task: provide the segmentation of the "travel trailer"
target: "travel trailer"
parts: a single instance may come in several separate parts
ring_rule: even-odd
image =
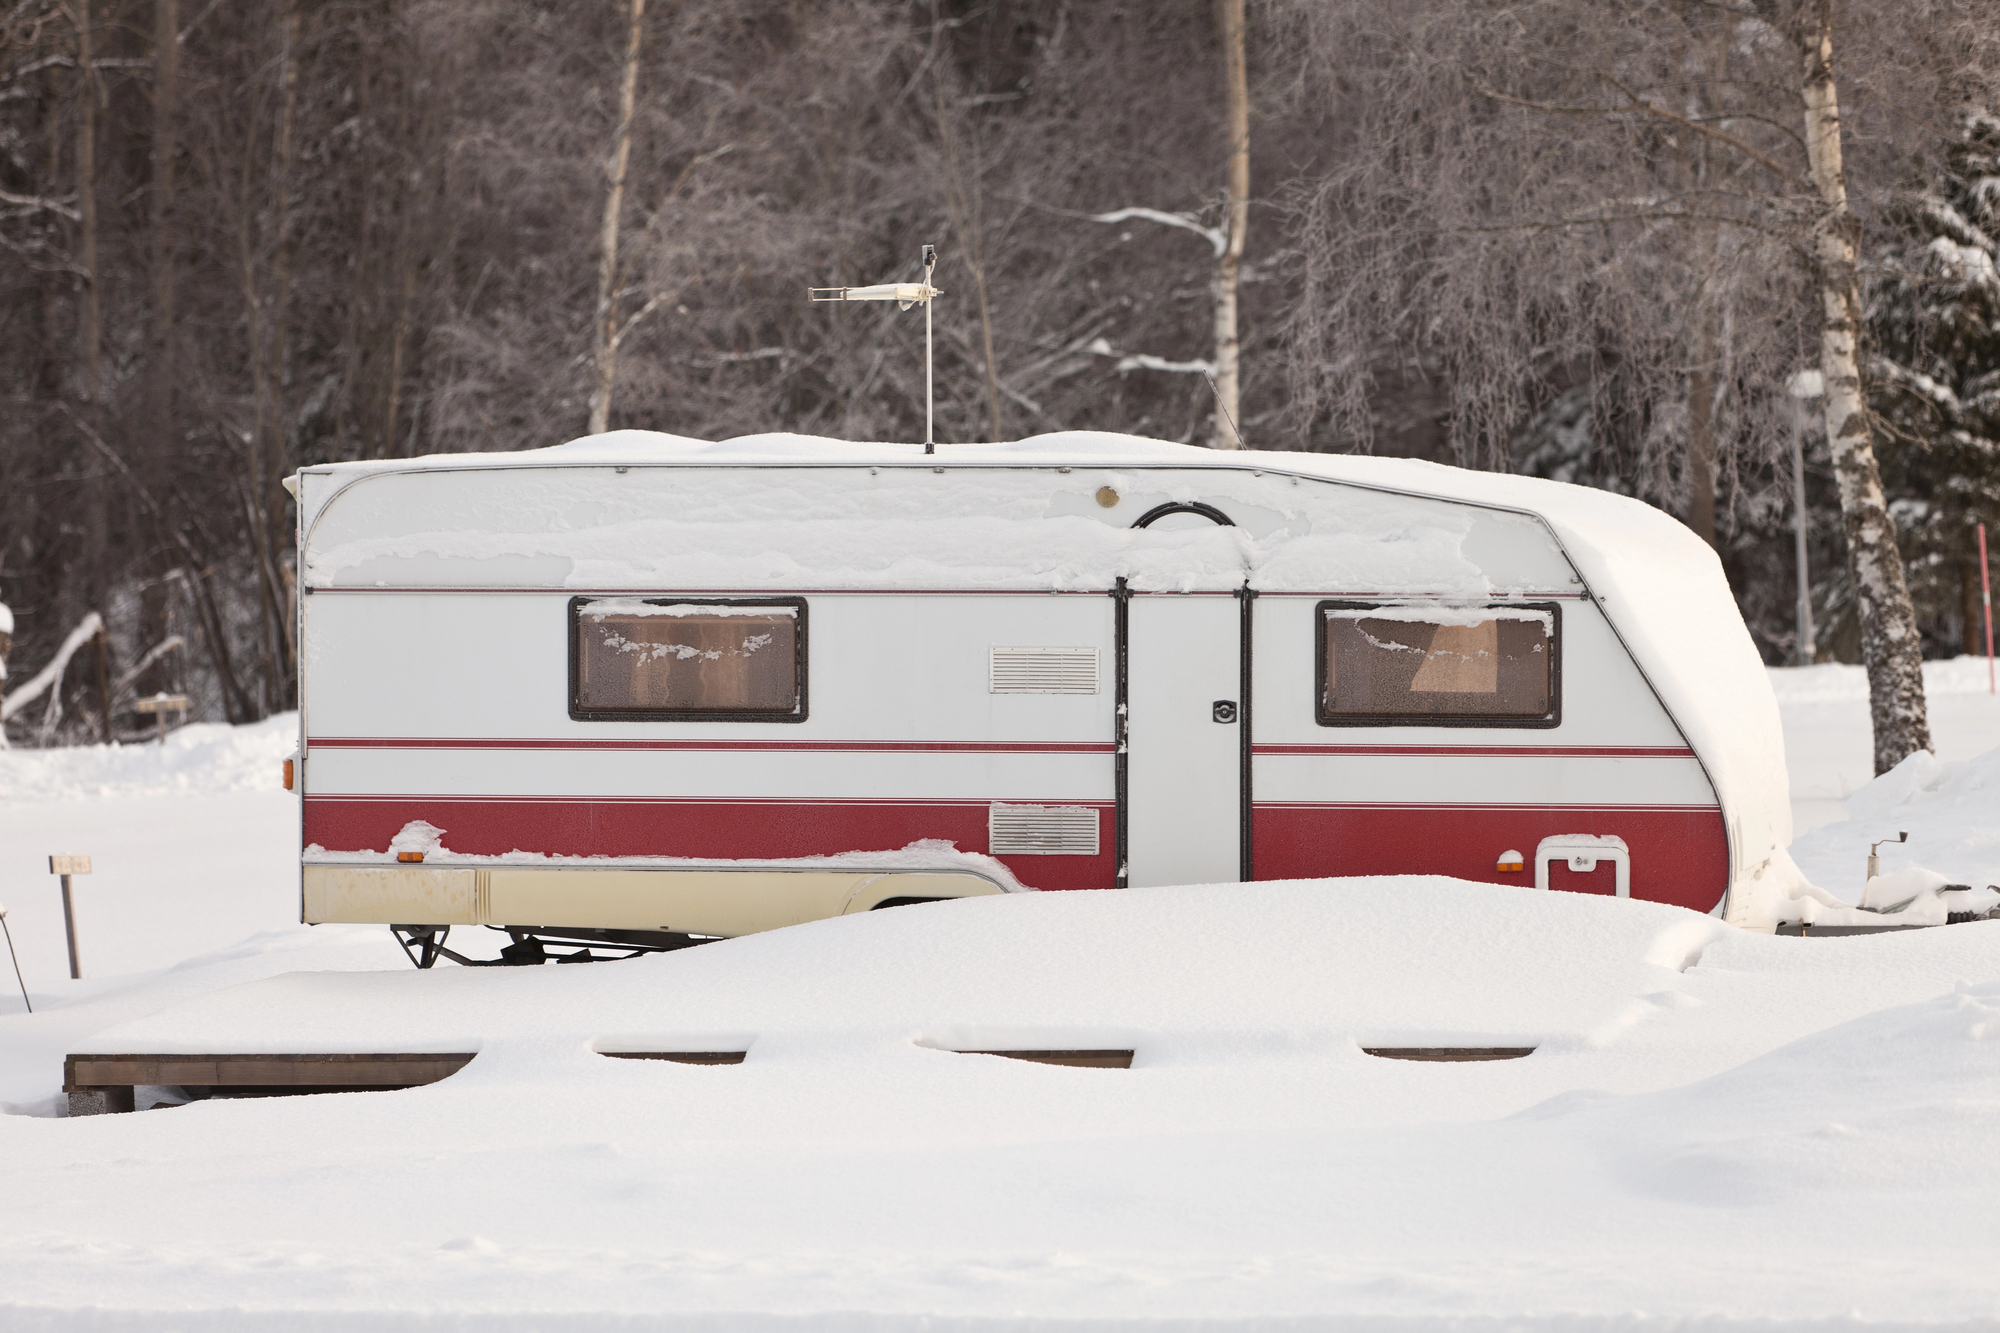
[[[556,940],[615,951],[660,948],[896,904],[980,894],[1421,873],[1619,895],[1717,912],[1769,869],[1790,838],[1782,748],[1768,683],[1712,552],[1677,522],[1640,502],[1583,488],[1394,459],[1203,449],[1086,432],[939,449],[761,435],[717,444],[620,431],[537,451],[309,466],[294,478],[299,513],[302,919],[393,924],[421,964],[435,959],[451,925],[505,928],[512,961],[538,961]]]

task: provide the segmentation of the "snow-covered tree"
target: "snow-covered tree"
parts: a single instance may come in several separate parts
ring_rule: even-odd
[[[1903,233],[1879,254],[1868,296],[1870,405],[1889,440],[1884,450],[1884,479],[1895,511],[1919,614],[1944,650],[1968,647],[1979,618],[1975,524],[2000,522],[2000,117],[1980,107],[1966,112],[1961,132],[1944,153],[1937,175],[1913,193],[1899,213]]]

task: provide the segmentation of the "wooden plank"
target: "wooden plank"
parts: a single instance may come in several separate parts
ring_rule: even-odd
[[[72,1091],[67,1094],[69,1117],[76,1118],[105,1114],[132,1112],[135,1108],[134,1090],[130,1086]]]
[[[1501,1060],[1523,1058],[1533,1053],[1538,1048],[1532,1047],[1386,1047],[1362,1048],[1365,1054],[1383,1058],[1437,1062],[1464,1062]]]
[[[88,1054],[65,1057],[64,1091],[147,1085],[261,1088],[369,1087],[409,1087],[438,1082],[465,1067],[475,1053]]]
[[[1067,1050],[964,1050],[955,1053],[990,1055],[1058,1066],[1125,1069],[1131,1066],[1136,1052],[1129,1049],[1071,1049]]]
[[[746,1051],[722,1051],[634,1052],[605,1051],[599,1053],[610,1058],[634,1060],[653,1060],[695,1065],[731,1065],[743,1063],[747,1055]]]

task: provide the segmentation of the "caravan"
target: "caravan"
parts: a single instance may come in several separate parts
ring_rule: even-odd
[[[303,920],[395,924],[430,960],[450,925],[500,926],[532,958],[551,940],[652,949],[894,904],[986,893],[1391,874],[1437,874],[1722,909],[1770,868],[1790,837],[1782,748],[1769,687],[1713,554],[1678,522],[1637,501],[1581,488],[1400,460],[1272,452],[1227,453],[1088,432],[942,450],[764,435],[716,444],[621,431],[539,451],[309,466],[298,475]]]

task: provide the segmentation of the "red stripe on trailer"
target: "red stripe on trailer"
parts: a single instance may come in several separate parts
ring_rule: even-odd
[[[1728,847],[1719,807],[1438,806],[1259,804],[1254,807],[1254,862],[1258,880],[1363,875],[1434,874],[1494,883],[1535,884],[1534,866],[1505,874],[1495,869],[1500,854],[1511,849],[1531,858],[1542,838],[1563,834],[1618,835],[1630,850],[1631,896],[1707,912],[1720,900],[1728,882]],[[1559,864],[1551,869],[1550,887],[1605,894],[1615,892],[1613,867],[1605,860],[1593,874],[1576,874]]]
[[[305,841],[333,851],[382,851],[406,822],[421,818],[446,830],[446,845],[462,854],[498,855],[517,850],[555,855],[680,857],[732,861],[787,858],[900,848],[917,839],[940,838],[967,852],[985,852],[987,801],[724,801],[696,798],[445,797],[411,796],[309,796],[305,802]],[[1501,852],[1515,849],[1531,857],[1542,838],[1565,833],[1615,834],[1629,844],[1633,897],[1708,911],[1727,883],[1727,843],[1721,813],[1715,806],[1418,806],[1259,803],[1255,808],[1255,866],[1258,880],[1364,875],[1438,874],[1478,881],[1533,884],[1533,867],[1514,874],[1494,870]],[[1113,810],[1106,802],[1059,802],[1094,806],[1100,813],[1100,855],[999,857],[1024,884],[1050,890],[1109,888],[1115,884]],[[1559,865],[1550,872],[1553,887],[1610,894],[1614,885],[1608,861],[1593,875],[1576,875]]]
[[[307,740],[307,748],[491,750],[566,750],[864,752],[934,752],[1016,754],[1114,754],[1114,743],[905,741],[870,740],[852,741],[826,740],[674,739],[487,738],[369,737],[320,737]]]
[[[1256,744],[1252,752],[1259,756],[1375,756],[1458,757],[1462,756],[1521,757],[1637,758],[1693,758],[1693,749],[1684,746],[1628,747],[1606,746],[1428,745]]]
[[[723,861],[778,859],[900,849],[919,839],[941,839],[966,852],[986,853],[988,801],[721,801],[708,799],[402,796],[308,796],[304,802],[304,839],[331,851],[386,851],[390,841],[409,821],[422,819],[444,830],[444,843],[451,851],[471,855],[499,855],[516,850],[553,855],[671,857]],[[1116,884],[1114,811],[1108,802],[1062,801],[1048,804],[1095,806],[1100,812],[1100,855],[1004,856],[998,858],[1024,885],[1049,890],[1110,888]]]

